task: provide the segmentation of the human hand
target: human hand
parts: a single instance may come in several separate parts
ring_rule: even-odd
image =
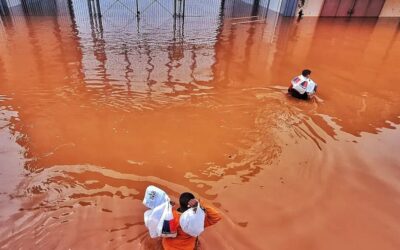
[[[188,203],[188,207],[197,207],[198,203],[198,200],[196,199],[191,199]]]

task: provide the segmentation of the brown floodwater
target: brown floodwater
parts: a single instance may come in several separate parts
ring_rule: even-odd
[[[299,21],[270,14],[265,21],[234,17],[186,18],[185,23],[172,25],[172,19],[152,23],[149,16],[136,25],[135,20],[113,20],[112,16],[93,21],[77,11],[75,19],[68,16],[19,16],[1,20],[0,36],[0,249],[158,249],[160,242],[149,238],[143,223],[144,208],[141,202],[146,186],[155,185],[165,190],[176,200],[180,192],[189,191],[218,208],[224,217],[220,223],[208,229],[200,238],[201,249],[293,249],[297,250],[376,249],[400,249],[400,70],[400,19],[328,19],[306,18]],[[290,98],[286,94],[289,81],[304,68],[311,68],[313,78],[319,85],[317,100],[306,102]]]

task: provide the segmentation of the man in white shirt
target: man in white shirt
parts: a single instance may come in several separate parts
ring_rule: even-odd
[[[311,98],[316,92],[317,88],[317,84],[312,80],[310,78],[311,71],[307,69],[306,69],[302,71],[302,74],[296,77],[291,81],[291,85],[288,90],[289,94],[290,94],[294,97],[301,99],[306,99],[304,100]]]

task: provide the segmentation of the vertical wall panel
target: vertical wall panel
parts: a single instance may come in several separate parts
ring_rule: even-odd
[[[349,11],[353,8],[354,0],[341,0],[339,6],[338,10],[336,14],[336,16],[340,17],[344,17],[349,16]],[[369,1],[367,0],[362,0],[365,1]]]
[[[339,6],[340,0],[325,0],[320,16],[331,17],[336,16],[337,11]]]
[[[381,11],[384,4],[385,0],[370,0],[370,3],[366,12],[365,16],[372,17],[378,17]],[[397,5],[399,5],[396,7],[400,8],[400,1],[398,1]]]
[[[352,16],[357,17],[361,17],[365,16],[368,7],[370,3],[371,2],[375,0],[357,0],[355,4],[354,11],[352,15]]]
[[[296,9],[297,5],[297,0],[287,0],[285,5],[281,7],[284,7],[284,10],[280,12],[283,13],[284,16],[294,16],[295,14]]]
[[[282,0],[271,0],[269,4],[269,9],[275,12],[280,12],[281,4],[282,4]]]

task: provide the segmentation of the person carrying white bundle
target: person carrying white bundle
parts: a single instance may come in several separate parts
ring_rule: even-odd
[[[291,82],[291,84],[288,90],[288,93],[295,97],[299,99],[303,99],[305,100],[310,98],[316,93],[317,89],[317,84],[310,78],[311,72],[310,70],[306,69],[302,71],[302,74],[294,78]]]
[[[220,214],[213,208],[204,202],[197,200],[193,194],[188,192],[180,194],[179,202],[180,206],[177,210],[173,210],[173,217],[178,226],[177,229],[177,236],[174,238],[163,238],[162,243],[164,250],[174,250],[178,249],[183,250],[191,250],[196,249],[197,237],[204,229],[204,228],[212,225],[218,222],[221,218]]]

